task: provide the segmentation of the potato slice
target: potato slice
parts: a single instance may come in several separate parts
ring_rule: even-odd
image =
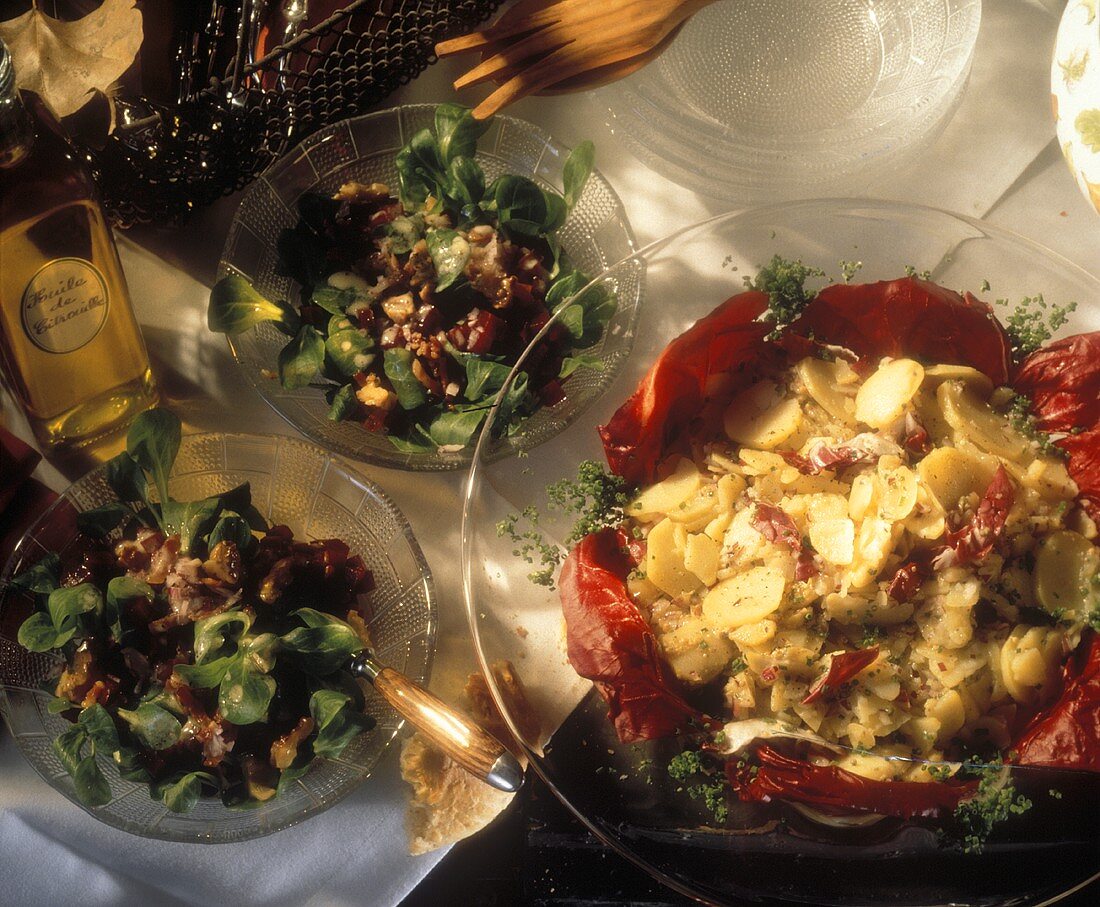
[[[702,603],[703,616],[713,626],[729,631],[762,620],[775,612],[781,603],[786,583],[783,572],[775,567],[755,567],[727,579],[709,591]]]
[[[939,444],[952,438],[952,430],[950,425],[944,417],[933,388],[925,387],[912,399],[917,418],[925,429],[933,443]]]
[[[652,520],[669,513],[676,509],[695,494],[702,485],[702,476],[692,460],[681,457],[676,461],[671,473],[667,477],[643,490],[633,502],[626,507],[626,514],[641,520]]]
[[[718,479],[716,485],[718,497],[718,507],[722,510],[732,510],[737,500],[746,489],[747,483],[743,476],[734,474],[727,474]]]
[[[903,415],[906,407],[919,390],[925,372],[920,364],[910,359],[895,359],[882,366],[865,381],[856,393],[855,414],[858,421],[875,428],[885,427]]]
[[[971,386],[981,398],[987,399],[993,390],[993,384],[987,375],[969,366],[946,364],[939,364],[925,367],[925,378],[924,383],[926,387],[936,388],[946,380],[959,380]]]
[[[859,474],[853,479],[851,489],[849,494],[848,511],[850,517],[855,520],[862,520],[870,510],[871,506],[875,499],[877,491],[873,476],[865,474]]]
[[[721,549],[721,545],[705,533],[688,534],[685,549],[684,564],[687,570],[695,574],[703,585],[710,586],[715,583]]]
[[[946,420],[951,426],[957,437],[967,438],[979,449],[1011,461],[1028,463],[1033,457],[1030,445],[1009,423],[1006,418],[992,410],[986,402],[980,399],[969,385],[959,380],[950,380],[941,384],[937,391],[937,398]]]
[[[796,398],[781,399],[775,385],[771,382],[761,382],[733,399],[725,412],[724,425],[727,436],[741,446],[770,450],[788,440],[800,429],[804,415]]]
[[[796,367],[796,373],[804,385],[808,394],[833,418],[845,425],[855,425],[853,398],[839,390],[838,381],[840,374],[839,365],[843,365],[846,369],[850,370],[846,363],[830,362],[815,358],[805,358]]]
[[[702,685],[717,677],[729,663],[735,652],[734,646],[724,634],[711,630],[703,620],[689,619],[678,628],[659,637],[659,643],[666,660],[679,680],[690,685]]]
[[[646,574],[649,580],[667,594],[674,597],[692,592],[700,586],[698,578],[686,568],[684,561],[686,552],[687,535],[683,527],[666,518],[653,527],[647,538],[646,567]]]
[[[838,520],[848,518],[848,502],[842,494],[818,494],[811,497],[807,510],[809,521]]]
[[[1033,587],[1035,596],[1040,605],[1049,612],[1062,611],[1084,617],[1096,598],[1096,591],[1093,582],[1100,567],[1100,549],[1074,531],[1057,531],[1043,538],[1038,545],[1033,576]]]
[[[934,449],[918,464],[917,469],[920,478],[944,510],[954,510],[961,498],[972,493],[983,495],[996,472],[996,462],[955,448],[943,447]]]
[[[841,566],[850,564],[854,558],[855,528],[853,522],[846,518],[814,520],[809,523],[809,537],[811,545],[827,562]]]
[[[883,519],[895,521],[905,519],[913,510],[917,503],[919,483],[916,473],[902,465],[892,469],[883,469],[880,461],[878,476],[879,489],[878,500],[878,510]]]

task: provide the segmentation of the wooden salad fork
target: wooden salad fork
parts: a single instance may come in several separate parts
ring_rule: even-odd
[[[470,51],[481,51],[483,60],[453,83],[456,90],[492,80],[502,84],[472,111],[476,119],[486,119],[508,104],[534,92],[582,90],[620,78],[640,68],[664,50],[687,19],[715,0],[557,0],[548,4],[543,0],[522,0],[495,23],[486,29],[441,42],[435,48],[440,58]]]

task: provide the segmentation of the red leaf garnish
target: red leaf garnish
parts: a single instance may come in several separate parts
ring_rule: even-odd
[[[1046,431],[1070,431],[1076,428],[1090,429],[1100,423],[1100,332],[1076,335],[1055,341],[1028,356],[1021,365],[1012,382],[1013,389],[1030,397],[1039,426]]]
[[[602,530],[583,539],[567,557],[558,580],[566,627],[567,647],[570,663],[580,676],[593,680],[609,707],[609,713],[622,743],[671,736],[683,729],[690,719],[703,717],[680,697],[660,655],[655,637],[629,596],[623,580],[632,567],[630,555],[623,550],[621,536],[615,530]]]
[[[1013,747],[1017,754],[1015,761],[1021,764],[1080,769],[1100,772],[1100,634],[1091,632],[1063,667],[1063,690],[1055,704],[1033,719]]]
[[[786,462],[807,475],[816,475],[825,470],[838,470],[860,463],[875,463],[881,456],[892,453],[900,453],[900,448],[888,440],[869,433],[863,433],[845,442],[831,446],[820,440],[812,442],[805,455],[787,451],[779,452]]]
[[[782,544],[798,554],[795,567],[795,580],[802,581],[808,579],[817,574],[819,570],[811,549],[806,546],[801,534],[792,518],[778,506],[759,500],[755,505],[752,520],[752,526],[770,542]]]
[[[898,568],[894,576],[888,585],[887,592],[890,597],[899,602],[906,602],[917,592],[923,581],[928,564],[911,561]]]
[[[749,766],[745,760],[729,759],[726,765],[727,776],[733,789],[742,801],[769,801],[774,798],[800,801],[840,813],[862,811],[905,818],[949,815],[964,797],[973,792],[977,783],[951,784],[936,782],[886,781],[868,779],[832,765],[820,766],[783,755],[770,747],[762,744],[755,751],[757,766]]]
[[[791,328],[798,333],[850,349],[862,359],[876,360],[884,356],[915,356],[929,361],[971,366],[986,374],[996,386],[1007,384],[1011,362],[1009,342],[1004,330],[994,317],[992,307],[967,293],[965,297],[929,282],[912,277],[892,281],[857,285],[834,285],[824,288],[807,306]]]
[[[768,296],[759,292],[748,292],[732,297],[675,339],[664,349],[632,395],[599,430],[610,470],[635,485],[654,481],[658,464],[673,450],[686,447],[688,439],[685,429],[697,415],[712,376],[740,372],[739,390],[748,385],[761,370],[775,348],[764,340],[772,325],[755,321],[766,309]]]
[[[776,505],[763,501],[759,501],[755,503],[752,521],[752,526],[765,537],[768,541],[785,545],[792,551],[800,551],[802,547],[802,536],[792,518],[784,511]]]
[[[1078,486],[1080,499],[1085,509],[1094,520],[1100,521],[1100,424],[1090,430],[1076,435],[1068,435],[1055,443],[1069,454],[1067,470]]]
[[[1007,516],[1014,500],[1014,488],[1004,467],[1000,464],[972,519],[961,529],[947,532],[948,545],[955,553],[955,562],[965,564],[980,560],[988,554],[1002,533]]]
[[[827,672],[812,684],[808,693],[802,700],[802,704],[811,704],[829,693],[834,693],[844,684],[877,659],[880,650],[876,647],[840,653],[833,655]]]
[[[911,411],[907,411],[905,419],[903,446],[911,453],[920,458],[926,455],[933,449],[928,433],[920,421]]]

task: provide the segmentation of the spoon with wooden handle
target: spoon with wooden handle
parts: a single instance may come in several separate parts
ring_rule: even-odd
[[[685,23],[678,25],[660,42],[648,51],[618,62],[605,65],[562,80],[539,90],[533,93],[541,96],[573,93],[590,90],[624,78],[656,59],[674,41]],[[524,10],[523,4],[511,7],[494,24],[494,28],[506,28],[519,19]],[[482,52],[482,63],[492,55],[492,49],[487,49]],[[493,81],[500,86],[506,79],[502,76],[496,76]]]
[[[714,0],[558,0],[546,6],[541,0],[522,0],[499,21],[486,29],[442,42],[435,47],[439,57],[480,50],[487,58],[454,82],[456,90],[491,80],[503,83],[473,110],[474,118],[485,119],[516,100],[549,87],[571,81],[598,70],[601,78],[616,74],[614,66],[651,53],[683,23]],[[589,84],[587,79],[579,79],[581,85]]]
[[[497,790],[516,793],[522,785],[523,770],[517,759],[491,734],[395,669],[379,664],[369,651],[365,650],[353,658],[347,668],[353,675],[368,680],[395,709],[459,766]]]

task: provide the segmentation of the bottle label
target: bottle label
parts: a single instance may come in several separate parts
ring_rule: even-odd
[[[90,262],[81,258],[66,257],[50,261],[39,269],[27,284],[22,297],[21,310],[22,325],[31,342],[44,351],[61,354],[76,351],[90,342],[98,333],[107,319],[109,304],[109,296],[104,275]]]

